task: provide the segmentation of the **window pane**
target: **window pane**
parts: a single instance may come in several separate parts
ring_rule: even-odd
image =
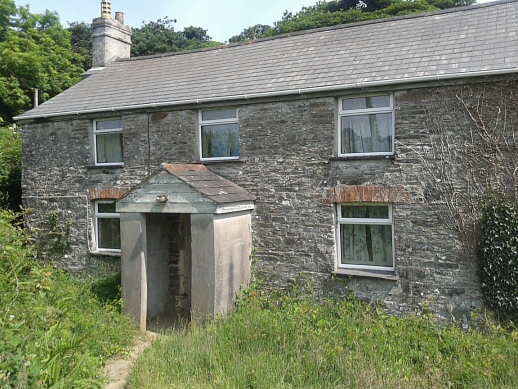
[[[120,218],[98,218],[98,248],[103,249],[121,249],[120,236]]]
[[[216,110],[202,111],[202,120],[204,121],[213,120],[230,119],[237,118],[237,113],[236,109],[225,109],[221,110]]]
[[[237,158],[240,154],[239,145],[239,124],[235,123],[227,124],[205,126],[201,126],[202,144],[202,158],[223,157],[231,157],[236,156]]]
[[[116,206],[115,202],[111,202],[103,203],[105,202],[101,202],[97,203],[97,212],[100,213],[116,213]]]
[[[119,163],[123,162],[122,135],[122,133],[109,133],[105,134],[100,134],[96,135],[97,163]]]
[[[349,264],[375,266],[393,267],[392,234],[392,225],[351,225],[343,224],[340,231],[342,247],[341,260],[341,264]]]
[[[366,218],[385,219],[389,219],[389,206],[367,206],[369,205],[361,206],[355,206],[341,205],[341,214],[342,218]]]
[[[114,119],[116,120],[97,121],[96,124],[96,129],[97,131],[108,130],[117,130],[122,128],[122,119]]]
[[[378,114],[372,114],[345,116],[341,118],[341,154],[361,153],[392,152],[392,113],[380,113]]]
[[[390,107],[390,95],[380,95],[382,96],[358,97],[360,98],[344,99],[342,101],[342,110],[351,110],[373,108],[377,108]]]

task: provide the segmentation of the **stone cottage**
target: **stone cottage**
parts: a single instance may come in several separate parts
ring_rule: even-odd
[[[125,308],[145,329],[148,319],[193,313],[214,315],[230,310],[234,296],[249,281],[252,265],[269,286],[286,287],[298,277],[308,278],[319,291],[341,295],[351,292],[366,300],[384,303],[389,310],[401,314],[425,307],[446,321],[468,319],[471,308],[483,308],[472,237],[479,201],[489,188],[516,188],[516,166],[513,160],[518,101],[516,94],[518,63],[518,1],[511,0],[423,14],[332,27],[184,53],[129,58],[130,33],[120,12],[112,19],[110,1],[103,1],[103,16],[94,20],[94,63],[82,82],[30,111],[15,118],[24,129],[23,202],[33,212],[26,217],[29,228],[48,228],[49,213],[59,216],[67,238],[60,264],[75,273],[92,274],[103,268],[121,268]]]

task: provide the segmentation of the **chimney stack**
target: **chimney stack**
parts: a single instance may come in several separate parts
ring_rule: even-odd
[[[129,58],[131,45],[131,29],[124,25],[124,13],[120,12],[116,12],[116,18],[113,20],[111,2],[108,0],[103,0],[101,3],[101,17],[94,19],[92,23],[93,32],[92,65],[92,69],[105,67],[119,58]]]

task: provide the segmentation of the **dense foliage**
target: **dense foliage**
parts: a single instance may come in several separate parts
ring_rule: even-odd
[[[74,22],[70,23],[67,29],[71,34],[71,39],[72,51],[77,54],[76,58],[81,61],[79,66],[86,71],[92,67],[92,33],[91,24],[86,23],[84,22]]]
[[[482,290],[488,305],[498,313],[513,319],[518,319],[518,205],[516,201],[510,199],[493,197],[483,206],[480,226],[481,232],[478,252]]]
[[[219,45],[222,43],[212,41],[210,36],[207,35],[207,31],[199,27],[190,26],[183,29],[183,31],[175,31],[174,26],[176,20],[166,17],[157,21],[143,22],[141,27],[132,29],[132,39],[131,56],[134,57],[190,50]],[[88,69],[91,65],[92,36],[91,25],[83,22],[79,23],[75,22],[70,24],[68,29],[72,35],[72,42],[73,50],[84,58],[83,68]]]
[[[0,0],[0,118],[5,122],[11,122],[13,117],[31,108],[33,104],[32,99],[31,88],[39,88],[40,100],[44,101],[77,83],[83,70],[79,65],[82,59],[71,49],[70,32],[61,26],[57,14],[48,11],[44,14],[32,14],[27,7],[16,8],[13,0]]]
[[[447,8],[473,4],[476,0],[337,0],[333,1],[318,1],[315,6],[304,7],[297,13],[285,12],[281,20],[274,23],[274,27],[259,25],[247,28],[240,34],[229,39],[231,43],[252,39],[317,28],[336,25],[382,18],[398,16],[421,12],[434,11]]]
[[[129,319],[119,313],[119,306],[115,304],[102,304],[91,290],[89,283],[70,277],[63,272],[34,260],[33,252],[25,246],[26,237],[20,228],[13,226],[14,214],[0,210],[0,388],[35,388],[103,388],[102,365],[108,356],[118,352],[132,342],[136,329]],[[95,290],[104,292],[102,298],[106,298],[105,288],[97,282]]]
[[[184,28],[181,32],[175,31],[174,26],[175,20],[167,18],[159,19],[155,22],[144,23],[140,28],[133,29],[131,55],[136,57],[141,56],[189,50],[220,45],[220,43],[211,41],[211,37],[207,35],[207,30],[197,27],[192,26]]]
[[[18,211],[21,203],[21,184],[22,152],[22,143],[21,134],[15,130],[12,126],[2,128],[0,123],[0,208],[5,208]]]
[[[194,322],[187,329],[178,329],[156,341],[137,362],[130,381],[129,388],[351,388],[518,388],[518,331],[507,332],[498,327],[488,326],[487,333],[465,332],[454,326],[438,329],[429,318],[415,316],[400,318],[385,314],[383,310],[352,299],[319,301],[314,295],[305,296],[253,289],[229,317],[220,317],[204,326]]]

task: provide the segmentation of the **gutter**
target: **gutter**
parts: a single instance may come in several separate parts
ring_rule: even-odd
[[[137,104],[103,108],[61,112],[48,114],[37,114],[25,116],[21,115],[12,118],[15,120],[26,120],[40,118],[48,118],[83,114],[112,112],[150,108],[159,108],[173,106],[192,104],[199,104],[224,101],[237,100],[247,100],[260,98],[299,95],[310,93],[327,92],[352,89],[363,89],[376,87],[407,84],[411,83],[426,82],[467,78],[500,75],[518,73],[518,67],[504,69],[476,71],[463,73],[450,73],[425,76],[377,81],[360,81],[353,83],[342,84],[329,86],[315,87],[294,89],[279,91],[234,95],[196,99],[179,100],[157,103]]]

